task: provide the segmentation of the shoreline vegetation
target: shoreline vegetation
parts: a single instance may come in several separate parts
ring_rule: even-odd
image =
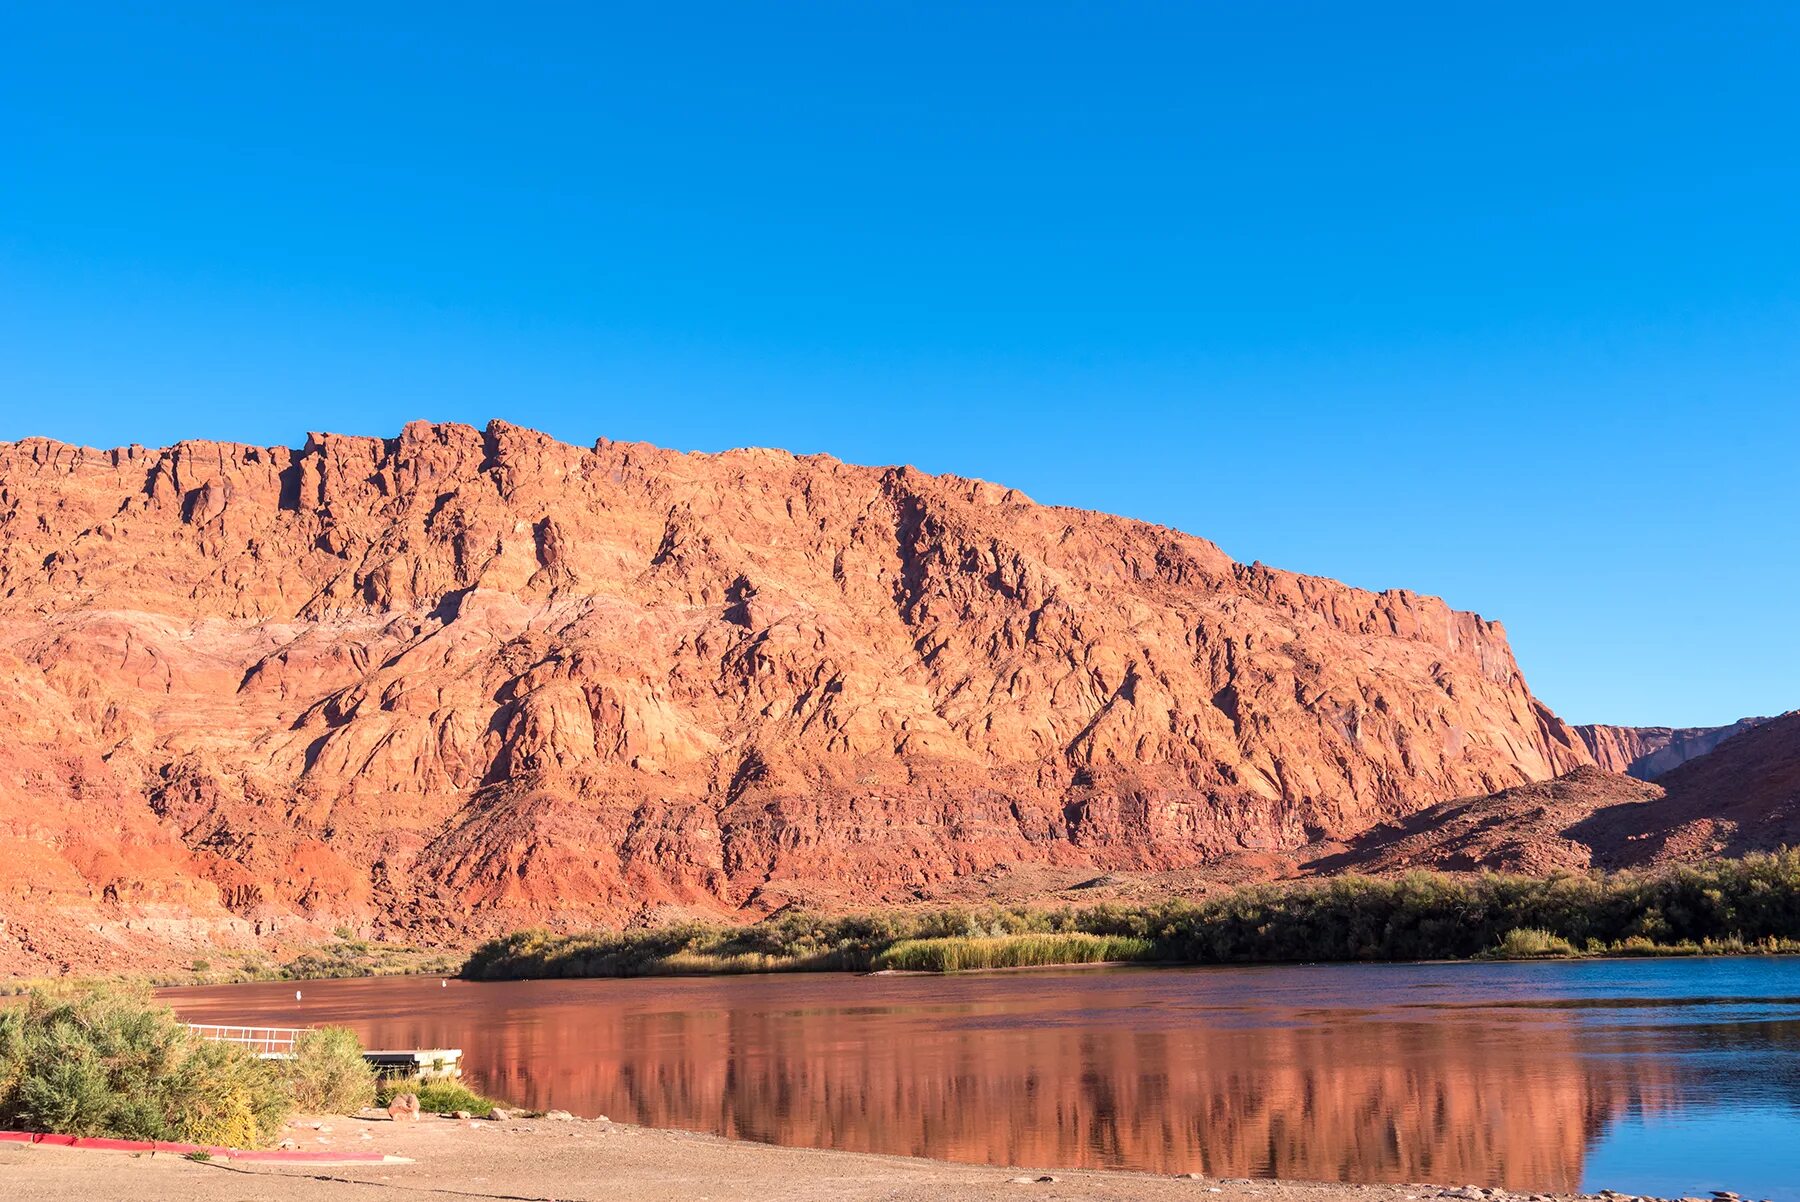
[[[1227,964],[1800,953],[1800,851],[1788,851],[1644,872],[1558,873],[1545,877],[1417,871],[1395,878],[1348,876],[1250,886],[1195,901],[1085,907],[948,909],[826,917],[788,911],[748,926],[684,924],[642,931],[561,934],[539,929],[516,932],[484,943],[462,964],[461,977],[478,980],[833,971],[943,972],[1101,963]]]
[[[1800,850],[1646,872],[1527,876],[1415,872],[1396,878],[1349,876],[1256,885],[1193,901],[1048,909],[938,909],[827,917],[788,911],[748,926],[681,925],[643,931],[566,934],[526,930],[487,942],[468,957],[460,975],[473,980],[818,971],[936,973],[1110,963],[1208,964],[1570,958],[1596,956],[1800,953]],[[428,1113],[502,1114],[493,1102],[459,1081],[381,1080],[348,1029],[307,1030],[289,1060],[263,1060],[244,1047],[200,1039],[147,986],[61,982],[0,1007],[0,1128],[255,1148],[270,1144],[296,1112],[348,1114],[410,1091]],[[372,965],[412,963],[425,953],[344,939],[288,963],[333,975],[368,975]]]
[[[496,1115],[498,1104],[459,1080],[381,1075],[366,1059],[356,1034],[342,1027],[305,1028],[287,1058],[262,1058],[246,1046],[202,1038],[140,985],[35,993],[0,1009],[0,1128],[78,1136],[180,1142],[250,1149],[272,1145],[295,1114],[350,1115],[369,1107],[385,1107],[398,1095],[412,1093],[425,1113]]]
[[[333,941],[301,950],[278,963],[257,949],[219,951],[194,960],[184,969],[149,972],[0,979],[0,998],[39,991],[64,992],[74,989],[148,986],[154,988],[205,986],[291,980],[296,981],[383,976],[455,976],[463,959],[460,953],[450,950],[421,948],[358,938],[342,933]]]
[[[0,1128],[62,1134],[256,1148],[274,1143],[289,1118],[298,1112],[347,1113],[375,1102],[378,1082],[354,1034],[341,1028],[315,1028],[302,1033],[289,1060],[263,1059],[245,1046],[203,1039],[141,988],[94,988],[72,993],[35,993],[0,1010]]]

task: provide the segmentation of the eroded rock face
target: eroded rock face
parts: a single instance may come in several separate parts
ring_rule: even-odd
[[[1347,871],[1390,874],[1416,869],[1443,871],[1499,871],[1541,876],[1560,871],[1580,872],[1616,864],[1653,815],[1666,792],[1658,785],[1586,764],[1558,778],[1517,786],[1484,797],[1460,799],[1424,809],[1395,823],[1378,827],[1357,838],[1347,850],[1308,865],[1316,873]],[[1596,846],[1593,834],[1597,815],[1617,827],[1617,835]]]
[[[1498,624],[1407,592],[1374,593],[1230,559],[1205,540],[1119,517],[1043,506],[995,484],[756,449],[704,456],[605,441],[580,449],[518,427],[412,424],[392,440],[312,434],[298,450],[209,443],[99,451],[34,440],[0,446],[0,711],[0,891],[10,899],[0,958],[104,960],[164,944],[334,927],[445,938],[535,921],[591,924],[665,906],[754,915],[794,898],[904,899],[923,884],[1013,861],[1144,869],[1188,867],[1350,835],[1435,802],[1543,779],[1591,760],[1576,733],[1530,695]]]
[[[1646,868],[1678,862],[1742,856],[1800,846],[1800,711],[1753,722],[1748,728],[1650,782],[1584,765],[1558,778],[1431,807],[1361,835],[1346,848],[1305,864],[1308,872],[1360,871],[1390,873],[1416,868],[1502,870],[1542,875],[1559,870]]]
[[[1610,772],[1626,774],[1643,780],[1655,780],[1685,763],[1712,751],[1725,741],[1770,720],[1766,717],[1747,717],[1727,726],[1687,728],[1584,725],[1574,728],[1597,765]]]

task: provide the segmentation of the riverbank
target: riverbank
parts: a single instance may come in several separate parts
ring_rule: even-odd
[[[1372,1185],[1157,1176],[1137,1173],[973,1166],[902,1157],[786,1148],[689,1133],[632,1127],[601,1120],[456,1121],[431,1117],[413,1124],[369,1116],[315,1120],[294,1126],[295,1143],[313,1150],[379,1151],[408,1159],[412,1163],[349,1163],[331,1167],[228,1163],[0,1144],[0,1178],[17,1201],[217,1202],[330,1202],[421,1194],[536,1202],[774,1202],[939,1202],[1034,1198],[1104,1202],[1424,1202],[1599,1201],[1596,1195],[1514,1194],[1456,1186]],[[1616,1194],[1604,1202],[1631,1202]]]
[[[1523,876],[1413,872],[1394,878],[1349,876],[1248,886],[1202,898],[1133,905],[909,909],[829,917],[788,910],[748,926],[682,924],[646,930],[580,932],[520,931],[485,943],[461,966],[461,976],[474,980],[886,970],[941,972],[1113,962],[1222,964],[1800,953],[1800,851],[1649,871]]]
[[[385,976],[454,976],[465,959],[462,953],[352,938],[344,938],[289,950],[284,959],[275,960],[259,949],[230,949],[211,952],[182,968],[153,971],[0,978],[0,997],[17,996],[36,991],[70,991],[112,987],[138,987],[161,988]]]

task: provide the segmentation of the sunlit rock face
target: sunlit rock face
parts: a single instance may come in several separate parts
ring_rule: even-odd
[[[901,900],[934,883],[1011,863],[1150,870],[1194,867],[1344,837],[1434,803],[1550,777],[1592,759],[1575,733],[1530,694],[1498,624],[1409,592],[1374,593],[1231,559],[1208,541],[1122,517],[1043,506],[996,484],[761,450],[688,455],[637,444],[567,445],[523,428],[412,424],[391,439],[312,434],[297,448],[206,443],[101,451],[36,440],[0,445],[0,850],[0,964],[105,963],[216,940],[280,937],[336,927],[446,939],[528,922],[583,925],[666,907],[751,916],[795,898],[846,904]]]

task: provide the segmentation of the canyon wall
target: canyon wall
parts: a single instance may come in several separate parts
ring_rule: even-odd
[[[391,439],[312,434],[299,449],[196,442],[101,451],[34,439],[0,446],[0,682],[0,965],[123,963],[162,949],[351,929],[445,941],[534,921],[569,927],[659,911],[754,915],[784,904],[902,902],[935,883],[1012,862],[1152,871],[1203,866],[1347,836],[1442,801],[1544,779],[1592,760],[1578,735],[1531,695],[1498,624],[1406,591],[1375,593],[1231,559],[1208,541],[1126,518],[1040,505],[993,483],[761,450],[698,455],[603,441],[583,449],[519,427],[413,424]]]
[[[1643,780],[1655,780],[1692,759],[1709,753],[1725,741],[1769,720],[1765,717],[1748,717],[1726,726],[1689,728],[1616,726],[1591,724],[1574,727],[1588,752],[1598,766],[1608,771],[1633,776]]]

